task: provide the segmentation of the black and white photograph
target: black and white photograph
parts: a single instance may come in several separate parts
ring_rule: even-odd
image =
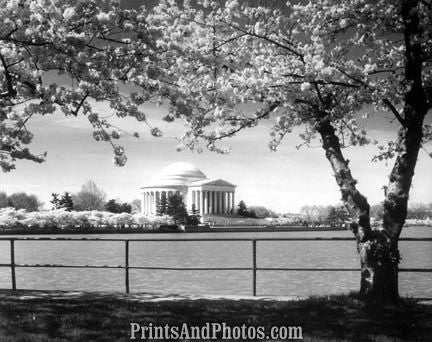
[[[0,342],[175,341],[370,341],[377,342],[432,341],[432,0],[0,0]]]

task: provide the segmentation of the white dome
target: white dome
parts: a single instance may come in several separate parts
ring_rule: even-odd
[[[176,162],[171,164],[163,169],[153,178],[149,184],[145,185],[145,187],[154,187],[177,186],[185,186],[192,182],[202,180],[207,178],[205,174],[195,166],[189,163],[183,162]]]

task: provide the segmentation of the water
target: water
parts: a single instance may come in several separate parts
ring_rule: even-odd
[[[130,266],[173,267],[252,267],[252,244],[248,241],[162,241],[160,242],[130,242]],[[139,292],[187,294],[211,294],[250,295],[252,291],[252,271],[189,271],[167,270],[130,270],[130,292]],[[359,262],[354,241],[257,241],[257,266],[272,268],[282,267],[305,268],[359,268]],[[15,247],[16,263],[22,264],[113,265],[124,265],[124,242],[66,241],[49,242],[45,241],[17,241]],[[337,272],[257,271],[257,295],[318,295],[345,292],[359,289],[359,272]],[[16,268],[17,287],[21,289],[42,289],[124,291],[124,269],[100,269]],[[74,237],[117,238],[159,238],[168,239],[191,238],[249,238],[272,237],[351,237],[351,232],[342,231],[338,232],[267,232],[171,234],[143,234],[78,235]],[[432,268],[432,242],[401,242],[400,246],[402,257],[401,267]],[[400,273],[400,294],[416,297],[432,297],[432,273]],[[410,227],[403,230],[402,237],[432,237],[432,228],[424,227]],[[10,263],[9,241],[0,241],[0,263]],[[11,284],[9,268],[0,268],[0,288],[10,288]]]

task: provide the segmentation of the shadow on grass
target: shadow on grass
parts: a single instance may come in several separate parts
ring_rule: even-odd
[[[301,326],[305,341],[404,341],[408,340],[427,341],[432,339],[432,306],[420,304],[413,300],[403,299],[398,307],[387,307],[381,310],[365,306],[355,294],[324,297],[313,297],[299,301],[207,299],[188,299],[180,296],[171,300],[151,301],[152,297],[146,296],[144,301],[139,295],[125,295],[117,293],[81,293],[29,291],[13,291],[3,290],[0,294],[0,341],[129,341],[130,333],[130,323],[179,326],[186,322],[192,326],[203,326],[208,322],[225,323],[230,326],[264,326],[268,329],[272,326]]]

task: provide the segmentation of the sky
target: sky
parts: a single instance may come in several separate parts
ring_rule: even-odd
[[[264,121],[255,128],[244,131],[226,142],[231,146],[231,154],[222,155],[207,151],[200,153],[187,151],[176,152],[177,138],[182,135],[182,122],[167,123],[162,121],[166,108],[148,104],[144,108],[151,124],[162,129],[164,135],[160,138],[151,137],[147,126],[132,119],[112,120],[116,125],[130,132],[139,131],[140,139],[124,136],[120,141],[128,156],[128,161],[125,167],[116,167],[112,162],[113,154],[110,144],[93,140],[91,126],[85,117],[67,118],[60,113],[32,119],[27,125],[35,136],[30,146],[33,152],[48,153],[46,162],[39,164],[27,161],[18,161],[16,170],[9,173],[0,173],[0,191],[5,191],[9,194],[20,191],[36,194],[46,207],[50,208],[51,193],[78,192],[83,184],[91,179],[107,193],[107,197],[127,201],[131,201],[140,197],[140,186],[146,184],[158,171],[176,161],[184,161],[194,164],[210,178],[222,178],[237,185],[236,202],[243,200],[249,205],[262,205],[281,213],[298,212],[303,205],[334,205],[339,203],[341,196],[328,161],[318,141],[310,148],[304,147],[299,150],[295,148],[301,141],[296,131],[286,137],[275,153],[268,148],[271,122]],[[387,184],[392,162],[387,165],[383,162],[375,163],[370,160],[377,151],[376,146],[344,149],[345,156],[349,159],[353,175],[358,181],[358,188],[369,200],[372,205],[383,201],[383,187]],[[413,203],[432,202],[432,160],[425,151],[421,149],[409,200]],[[389,123],[390,113],[376,113],[375,118],[368,121],[367,126],[370,138],[385,141],[395,136],[397,122]],[[142,0],[122,1],[122,6],[135,8],[143,4]],[[95,108],[101,113],[110,114],[107,104],[98,103]],[[157,0],[147,0],[146,5],[151,7]],[[56,83],[64,83],[59,78]]]
[[[264,121],[258,127],[242,132],[226,142],[233,148],[230,154],[222,155],[207,151],[200,153],[187,151],[176,152],[177,138],[181,135],[183,126],[181,122],[167,123],[160,120],[167,108],[147,104],[144,109],[151,124],[160,127],[164,133],[162,138],[151,137],[146,126],[131,119],[113,119],[114,123],[129,132],[139,131],[140,139],[123,136],[121,142],[127,153],[128,161],[125,167],[116,167],[112,162],[112,149],[108,143],[94,141],[90,124],[85,117],[69,118],[57,113],[29,121],[29,128],[35,135],[30,146],[33,152],[48,152],[46,163],[38,164],[27,161],[18,161],[16,170],[9,173],[0,173],[0,191],[5,191],[9,194],[20,191],[35,194],[45,204],[45,208],[50,208],[50,193],[78,192],[83,184],[91,179],[107,193],[108,198],[131,201],[140,197],[140,186],[146,183],[160,170],[173,162],[182,161],[194,164],[210,178],[222,178],[237,185],[236,202],[243,200],[249,205],[262,205],[280,213],[299,212],[302,205],[334,205],[340,202],[340,194],[329,164],[318,141],[310,148],[304,147],[299,150],[294,147],[300,143],[297,131],[287,135],[277,152],[272,152],[268,147],[271,122]],[[387,182],[392,163],[375,163],[370,161],[377,150],[375,145],[361,148],[348,148],[344,152],[350,161],[353,175],[358,181],[358,187],[368,198],[371,205],[383,201],[383,187]],[[432,159],[421,149],[410,197],[411,202],[432,202]],[[394,126],[386,124],[389,114],[377,113],[378,118],[366,123],[371,137],[382,141],[394,136]],[[99,103],[96,108],[102,113],[110,113],[107,105]]]

